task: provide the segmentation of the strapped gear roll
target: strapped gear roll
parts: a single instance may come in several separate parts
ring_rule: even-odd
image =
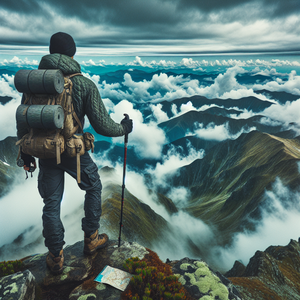
[[[16,121],[26,127],[41,129],[61,129],[64,124],[64,112],[63,108],[59,105],[26,105],[22,104],[17,108],[16,115]]]
[[[59,94],[63,92],[64,86],[64,77],[60,69],[52,70],[25,70],[23,69],[18,71],[15,75],[14,83],[16,88],[20,93],[43,94]]]

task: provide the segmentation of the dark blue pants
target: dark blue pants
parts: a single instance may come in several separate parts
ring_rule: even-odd
[[[64,240],[64,228],[60,216],[60,206],[64,190],[64,173],[66,172],[75,179],[77,178],[77,170],[76,157],[72,158],[62,154],[61,159],[61,164],[57,164],[55,159],[39,159],[39,165],[38,186],[39,192],[44,201],[43,216],[42,215],[43,225],[43,235],[45,239],[45,245],[52,253],[56,253],[60,251],[65,243]],[[86,191],[84,205],[85,216],[82,220],[82,229],[88,237],[95,232],[99,227],[99,223],[102,210],[101,207],[101,193],[102,187],[97,167],[87,152],[80,157],[81,169],[81,183],[78,184],[81,189]]]

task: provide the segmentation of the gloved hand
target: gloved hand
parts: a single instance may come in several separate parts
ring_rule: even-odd
[[[132,119],[127,118],[129,119],[126,118],[126,116],[121,122],[121,123],[123,126],[125,130],[125,134],[129,134],[132,131],[133,127],[133,123]]]
[[[35,158],[30,155],[26,154],[21,151],[21,158],[24,162],[24,166],[23,167],[25,171],[34,172],[36,168],[36,165]]]

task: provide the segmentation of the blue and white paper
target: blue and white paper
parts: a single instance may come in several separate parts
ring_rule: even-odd
[[[108,284],[122,291],[124,291],[129,283],[132,276],[132,275],[119,269],[108,266],[107,265],[95,279],[94,281],[102,283]]]

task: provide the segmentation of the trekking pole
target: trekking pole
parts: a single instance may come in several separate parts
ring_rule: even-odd
[[[121,241],[121,232],[123,225],[123,211],[124,201],[125,183],[125,176],[126,168],[127,150],[128,138],[128,134],[125,134],[124,141],[124,156],[123,173],[122,192],[121,201],[121,205],[120,224],[119,236],[118,243],[118,247],[120,247]],[[123,118],[127,120],[129,119],[129,115],[128,114],[124,114],[125,118]]]

